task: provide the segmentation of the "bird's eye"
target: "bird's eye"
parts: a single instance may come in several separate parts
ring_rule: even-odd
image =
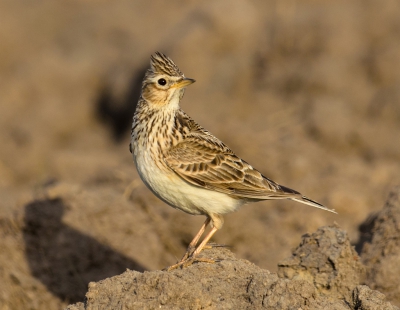
[[[162,78],[158,80],[158,84],[163,86],[166,85],[167,82],[166,81],[164,78]]]

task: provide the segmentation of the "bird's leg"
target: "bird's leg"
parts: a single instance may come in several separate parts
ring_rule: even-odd
[[[200,244],[196,249],[191,256],[192,258],[199,254],[206,245],[207,243],[215,233],[218,230],[222,228],[224,221],[222,216],[217,214],[210,214],[210,217],[212,221],[212,225],[213,227],[212,229],[206,236]]]
[[[189,246],[187,251],[181,261],[176,264],[169,267],[164,270],[170,271],[180,267],[186,267],[192,264],[196,261],[200,262],[215,263],[215,261],[211,259],[203,258],[195,258],[200,253],[207,243],[215,233],[218,230],[222,227],[223,223],[223,219],[221,215],[215,214],[209,214],[209,216],[201,228],[199,232],[192,241]],[[189,253],[192,251],[191,245],[193,248],[197,243],[204,231],[206,227],[211,221],[213,227],[193,253]]]
[[[198,232],[190,243],[186,251],[186,252],[180,261],[181,262],[185,261],[191,254],[195,248],[199,240],[203,234],[206,228],[210,222],[211,220],[211,218],[207,217],[206,221],[203,224]]]
[[[215,261],[211,259],[203,258],[196,258],[195,256],[201,252],[201,251],[210,239],[214,233],[218,230],[217,228],[213,227],[211,231],[208,233],[204,239],[191,255],[190,254],[189,250],[187,251],[181,261],[176,264],[169,267],[164,270],[170,271],[180,267],[182,268],[185,267],[192,265],[193,263],[197,261],[198,262],[215,263]]]
[[[215,227],[212,228],[212,229],[206,236],[200,244],[196,249],[191,256],[192,257],[194,257],[199,254],[206,245],[207,243],[215,233],[218,229]]]
[[[200,258],[196,257],[202,250],[207,244],[207,243],[215,233],[218,229],[214,226],[212,229],[206,236],[203,240],[190,257],[188,257],[185,261],[178,263],[182,265],[182,267],[187,267],[191,265],[195,262],[215,263],[216,262],[214,259],[210,259],[201,257]]]

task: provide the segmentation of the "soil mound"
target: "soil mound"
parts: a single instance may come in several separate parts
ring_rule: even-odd
[[[386,294],[389,299],[396,304],[400,304],[400,210],[400,187],[396,187],[391,193],[383,209],[379,212],[369,217],[360,227],[362,235],[359,247],[362,247],[361,258],[363,263],[367,266],[366,281],[367,285]]]
[[[212,249],[203,251],[202,256],[217,261],[213,264],[196,263],[189,267],[168,272],[164,271],[140,272],[128,270],[120,275],[97,282],[90,283],[85,303],[80,303],[67,307],[68,310],[101,309],[267,309],[399,309],[386,301],[383,294],[361,285],[365,269],[350,242],[346,232],[335,226],[321,227],[313,234],[303,236],[301,243],[289,258],[280,263],[278,274],[272,273],[253,264],[246,260],[238,259],[227,249]]]

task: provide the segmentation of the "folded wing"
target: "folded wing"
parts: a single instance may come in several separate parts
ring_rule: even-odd
[[[219,192],[242,199],[257,200],[280,199],[289,199],[332,212],[334,211],[302,195],[298,192],[289,188],[280,185],[264,176],[257,170],[234,154],[231,150],[220,141],[209,135],[193,134],[180,143],[170,149],[165,158],[166,164],[177,174],[186,181],[194,185]]]

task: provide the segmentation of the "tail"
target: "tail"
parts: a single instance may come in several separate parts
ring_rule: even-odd
[[[294,201],[296,201],[310,206],[324,210],[330,212],[337,214],[337,213],[334,209],[330,209],[317,202],[310,199],[304,196],[302,196],[298,198],[288,198]]]
[[[280,189],[285,193],[289,194],[288,197],[282,197],[292,200],[317,208],[330,212],[337,214],[337,212],[333,209],[328,208],[319,203],[308,198],[304,196],[300,193],[299,192],[285,186],[279,185]]]

